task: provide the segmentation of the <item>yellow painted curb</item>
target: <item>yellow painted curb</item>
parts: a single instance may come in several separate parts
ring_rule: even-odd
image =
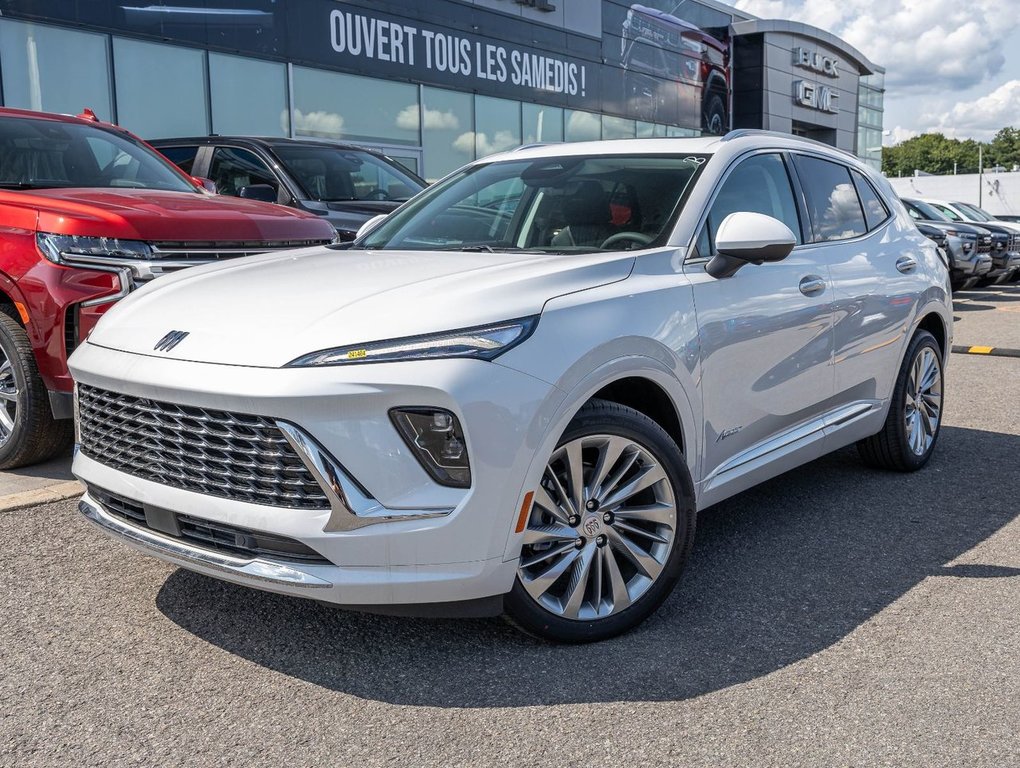
[[[77,481],[68,481],[46,487],[7,495],[0,497],[0,512],[11,511],[43,504],[51,503],[76,497],[84,493],[84,487]]]

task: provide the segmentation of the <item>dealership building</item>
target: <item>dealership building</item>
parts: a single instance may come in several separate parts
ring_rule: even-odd
[[[694,136],[737,128],[765,128],[811,137],[857,154],[876,167],[880,165],[884,70],[830,32],[792,21],[759,19],[712,0],[431,0],[427,2],[304,0],[115,0],[45,3],[34,0],[0,0],[0,100],[4,106],[71,113],[87,108],[147,139],[208,134],[313,137],[348,141],[379,148],[432,181],[474,158],[526,143],[657,136]]]

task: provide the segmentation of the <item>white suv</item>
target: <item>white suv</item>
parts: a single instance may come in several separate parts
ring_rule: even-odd
[[[594,641],[629,630],[653,612],[672,591],[691,547],[698,510],[854,441],[867,464],[904,471],[925,465],[939,435],[944,365],[952,341],[948,269],[882,179],[850,155],[792,137],[744,130],[722,138],[627,140],[528,148],[475,162],[420,194],[348,248],[324,247],[200,267],[161,279],[121,301],[73,356],[80,434],[73,471],[88,485],[80,511],[107,533],[171,563],[229,581],[367,610],[435,615],[507,614],[526,631],[562,642]]]

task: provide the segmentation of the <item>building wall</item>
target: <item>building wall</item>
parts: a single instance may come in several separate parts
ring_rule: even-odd
[[[1007,173],[983,174],[970,174],[889,178],[890,183],[899,196],[911,198],[930,198],[962,202],[977,205],[994,215],[1020,215],[1020,172]]]
[[[9,106],[77,114],[84,106],[146,138],[239,133],[348,140],[381,148],[432,180],[475,158],[524,143],[638,137],[699,135],[708,124],[706,104],[718,104],[726,113],[721,129],[729,127],[729,110],[754,103],[759,127],[790,131],[793,126],[792,82],[782,66],[793,42],[770,34],[763,45],[760,82],[727,98],[725,77],[715,77],[716,91],[701,83],[703,54],[691,53],[703,39],[719,59],[713,72],[724,71],[732,25],[748,17],[713,0],[645,0],[639,5],[620,0],[349,0],[235,0],[222,9],[200,0],[163,0],[127,5],[116,0],[40,3],[36,0],[0,0],[0,103]],[[851,97],[840,94],[840,116],[811,115],[835,123],[839,145],[847,147],[845,112],[856,112],[856,86]],[[654,36],[655,62],[641,69],[636,41],[641,34]],[[380,30],[398,29],[402,42],[380,45]],[[663,21],[655,12],[683,16],[682,23]],[[532,62],[532,77],[524,77],[520,64]]]

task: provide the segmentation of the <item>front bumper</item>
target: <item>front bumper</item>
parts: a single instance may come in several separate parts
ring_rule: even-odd
[[[486,599],[506,593],[516,573],[516,562],[503,562],[501,558],[476,563],[427,566],[404,566],[390,568],[299,564],[260,558],[241,558],[190,545],[153,531],[127,523],[113,515],[86,492],[79,504],[81,514],[104,533],[138,551],[182,568],[233,583],[272,592],[326,601],[352,608],[419,615],[491,615],[499,612],[499,603],[490,603]],[[424,611],[413,606],[426,606]]]
[[[294,509],[240,501],[173,487],[106,466],[78,451],[72,469],[87,485],[145,505],[226,525],[256,530],[292,539],[322,555],[325,562],[316,566],[284,561],[286,579],[270,563],[217,555],[214,563],[203,548],[166,542],[167,536],[125,523],[101,525],[104,531],[147,553],[189,569],[255,587],[349,605],[387,605],[458,602],[504,594],[510,590],[517,569],[513,553],[504,553],[525,492],[525,479],[562,393],[543,381],[495,363],[472,360],[436,360],[315,369],[263,369],[213,365],[134,355],[84,344],[70,361],[78,383],[141,397],[196,407],[253,414],[297,425],[316,440],[384,510],[396,513],[363,526],[336,531],[329,509]],[[472,485],[468,490],[438,486],[417,461],[387,416],[391,407],[437,406],[454,412],[463,426],[472,468]],[[96,497],[82,499],[94,523],[118,519],[104,512]]]

